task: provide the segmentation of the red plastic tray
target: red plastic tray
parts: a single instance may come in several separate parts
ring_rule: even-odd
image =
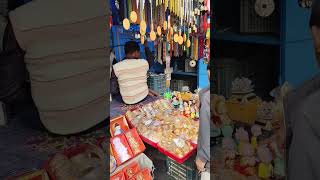
[[[165,155],[169,157],[175,161],[180,164],[182,164],[191,157],[196,150],[196,147],[193,143],[192,145],[193,149],[183,157],[181,158],[180,158],[176,156],[170,152],[164,149],[159,146],[158,145],[158,150]]]
[[[141,139],[146,143],[155,148],[159,147],[158,146],[157,143],[154,142],[150,140],[142,135],[139,134]]]

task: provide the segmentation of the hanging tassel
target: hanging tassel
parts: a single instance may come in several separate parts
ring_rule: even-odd
[[[164,64],[162,63],[161,54],[162,54],[161,49],[161,43],[159,39],[158,44],[158,61],[160,64]]]

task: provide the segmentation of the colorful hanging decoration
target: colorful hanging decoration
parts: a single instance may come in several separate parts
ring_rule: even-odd
[[[137,21],[137,17],[138,19],[137,14],[135,11],[132,11],[130,14],[130,18],[131,22],[136,23]]]
[[[129,19],[125,18],[123,21],[123,26],[125,30],[129,30],[130,26],[130,22]]]

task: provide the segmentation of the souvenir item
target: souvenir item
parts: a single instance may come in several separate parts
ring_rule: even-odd
[[[126,120],[125,116],[120,116],[116,118],[115,118],[110,121],[110,133],[112,137],[113,137],[120,134],[124,133],[129,130],[129,127]]]
[[[124,134],[122,134],[117,136],[116,136],[110,139],[111,144],[113,148],[113,150],[114,156],[116,160],[118,165],[119,165],[125,162],[133,157],[133,154],[129,145]]]
[[[123,171],[118,172],[120,173],[115,174],[115,175],[110,177],[110,180],[126,180],[126,179],[125,175]]]
[[[168,26],[167,21],[164,21],[163,24],[163,28],[166,32]]]
[[[49,163],[49,167],[52,172],[54,172],[54,176],[55,176],[57,180],[70,179],[74,179],[76,175],[76,173],[73,167],[71,162],[68,158],[68,157],[62,154],[56,154],[51,160]]]
[[[174,97],[173,98],[172,103],[174,107],[174,108],[178,108],[179,106],[179,101],[178,101],[176,96]]]
[[[191,46],[191,43],[189,39],[188,38],[186,45],[188,48]]]
[[[237,121],[243,123],[249,124],[251,125],[255,123],[257,119],[257,109],[260,103],[261,103],[261,99],[258,97],[253,93],[247,93],[243,94],[233,94],[225,103],[228,110],[228,114],[232,120]]]
[[[116,167],[117,167],[115,158],[111,155],[110,156],[110,173],[113,173],[115,171]]]
[[[178,34],[174,34],[173,38],[174,36],[174,42],[176,42],[176,44],[179,40],[179,38]]]
[[[272,155],[270,149],[265,146],[260,146],[259,148],[258,146],[257,153],[259,158],[261,162],[259,163],[258,168],[258,177],[262,179],[267,179],[271,178],[273,170],[273,167],[271,163],[272,161]]]
[[[196,112],[195,116],[198,120],[200,116],[199,112],[199,109],[195,106],[195,110]]]
[[[249,93],[253,91],[254,86],[252,85],[252,81],[247,78],[236,78],[232,83],[232,93]]]
[[[157,32],[158,36],[161,36],[162,32],[161,27],[159,25],[157,28]]]
[[[191,107],[190,110],[191,112],[190,117],[193,119],[196,117],[195,114],[196,116],[194,107]]]
[[[242,127],[241,127],[237,129],[235,135],[235,137],[238,142],[238,148],[240,152],[240,149],[242,149],[242,147],[244,144],[248,144],[249,142],[249,136],[247,131]]]
[[[130,26],[130,22],[126,17],[123,21],[123,26],[125,30],[129,30]]]
[[[258,143],[257,142],[257,137],[261,135],[262,134],[261,129],[261,127],[257,125],[253,125],[251,128],[251,132],[253,136],[251,138],[251,144],[253,147],[255,151],[257,148]]]
[[[135,175],[140,172],[141,169],[140,168],[139,164],[136,162],[134,162],[132,163],[128,165],[126,165],[128,166],[124,168],[123,171],[126,177],[126,179],[130,179],[131,178]]]
[[[236,145],[234,141],[231,137],[224,137],[222,141],[222,147],[224,155],[225,167],[230,168],[232,168],[234,164],[234,160],[236,156]]]
[[[232,122],[228,114],[227,108],[225,102],[226,104],[225,98],[222,96],[214,95],[213,98],[213,104],[212,102],[213,109],[213,113],[216,119],[215,122],[215,124],[219,126],[220,124],[225,125],[230,125]]]
[[[239,151],[241,157],[240,158],[240,165],[244,167],[252,167],[256,164],[256,160],[253,147],[252,147],[250,143],[244,143],[239,150]]]
[[[273,161],[274,163],[274,170],[273,172],[276,178],[280,179],[284,177],[285,177],[285,167],[284,154],[284,150],[279,151],[277,144],[273,142],[272,144],[271,142],[271,148],[273,151],[275,157]]]
[[[139,154],[145,150],[145,148],[144,144],[140,138],[140,137],[137,132],[136,128],[132,128],[134,129],[129,130],[125,135],[129,144],[134,155],[135,156]]]
[[[189,66],[193,68],[196,66],[196,61],[195,60],[191,60],[189,63]]]
[[[256,0],[255,3],[254,8],[257,15],[261,17],[269,17],[275,10],[275,4],[274,0]]]
[[[137,13],[134,11],[133,10],[130,14],[130,18],[131,22],[136,23],[137,21]]]
[[[150,40],[153,41],[156,39],[156,33],[152,30],[150,33]]]
[[[150,170],[149,170],[145,168],[145,169],[142,170],[133,177],[134,178],[128,179],[131,180],[151,180],[153,179],[150,173]]]

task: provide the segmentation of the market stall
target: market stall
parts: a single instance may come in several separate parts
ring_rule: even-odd
[[[197,179],[198,175],[194,162],[194,156],[196,152],[199,126],[199,89],[208,86],[208,77],[206,73],[206,65],[210,59],[210,2],[206,0],[152,0],[140,1],[132,0],[120,1],[110,0],[112,14],[110,18],[111,34],[111,47],[114,54],[115,62],[112,69],[119,83],[120,92],[112,94],[110,108],[110,133],[112,137],[110,140],[112,152],[111,159],[115,159],[114,168],[111,172],[110,178],[123,177],[127,180],[126,168],[133,169],[135,173],[148,178],[150,174],[154,179],[158,179],[170,177],[176,179]],[[153,159],[154,150],[158,152],[166,159],[166,171],[161,170],[159,163],[155,163],[144,171],[145,166],[134,160],[140,155],[149,160]],[[126,47],[127,42],[131,43],[131,47],[135,47],[131,41],[138,42],[140,49],[140,57],[143,61],[136,58],[128,58]],[[137,133],[135,141],[125,136],[130,131]],[[144,58],[149,63],[147,68],[144,63]],[[148,85],[148,90],[143,89],[144,85]],[[158,176],[160,173],[168,176]],[[139,168],[135,165],[139,164]]]

